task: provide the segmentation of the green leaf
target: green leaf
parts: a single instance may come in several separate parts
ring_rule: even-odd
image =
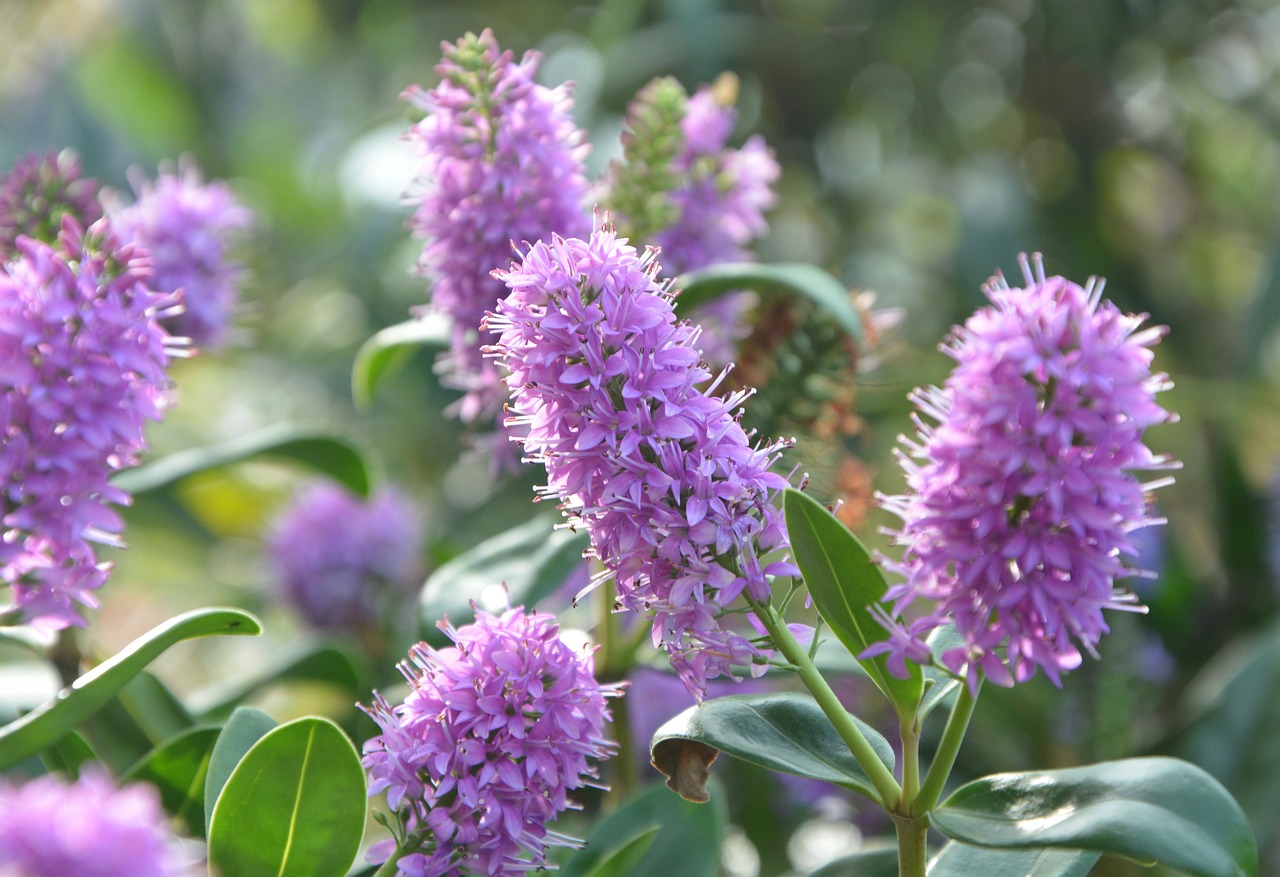
[[[807,877],[899,877],[899,867],[898,852],[896,848],[886,847],[879,849],[855,853],[832,861],[810,873]]]
[[[219,719],[227,715],[246,698],[269,686],[284,682],[318,682],[328,684],[356,696],[365,695],[371,687],[370,681],[371,671],[364,656],[333,644],[304,643],[285,650],[267,662],[256,675],[248,679],[233,679],[210,690],[197,693],[192,699],[197,714],[205,720]]]
[[[1085,877],[1100,857],[1100,853],[1078,850],[1050,849],[1026,850],[1004,850],[976,847],[951,841],[930,861],[927,871],[928,877],[972,877],[977,874],[986,877]]]
[[[776,288],[808,297],[831,314],[852,339],[861,340],[864,334],[861,316],[854,305],[848,289],[836,278],[823,269],[803,263],[758,264],[754,263],[724,263],[681,275],[675,281],[675,288],[682,290],[675,302],[681,310],[707,301],[732,290],[752,289],[761,292]]]
[[[416,318],[380,330],[362,345],[355,358],[352,375],[352,393],[357,407],[363,409],[370,405],[380,383],[404,364],[416,350],[424,346],[447,347],[450,339],[449,321],[429,315],[422,318]]]
[[[927,666],[922,669],[924,680],[933,683],[925,690],[918,714],[921,720],[928,715],[935,707],[949,700],[953,702],[961,682],[943,668],[941,657],[946,651],[963,646],[964,642],[952,624],[947,624],[930,631],[927,641],[937,666]]]
[[[879,567],[859,540],[821,504],[802,492],[789,488],[784,491],[784,508],[788,533],[795,560],[819,612],[841,643],[856,657],[870,645],[886,638],[888,631],[871,616],[867,607],[879,601],[888,588]],[[907,661],[908,679],[898,679],[889,672],[885,655],[859,661],[870,677],[891,701],[901,716],[912,717],[920,705],[923,686],[921,670],[917,665]]]
[[[189,834],[201,837],[205,835],[205,812],[204,803],[206,779],[212,750],[221,730],[213,725],[190,729],[164,742],[126,772],[122,779],[128,781],[136,780],[150,783],[158,789],[164,809],[182,823]]]
[[[366,786],[360,758],[350,741],[337,725],[325,718],[305,717],[282,725],[267,733],[251,747],[233,771],[219,795],[209,827],[208,851],[210,871],[227,875],[270,875],[285,877],[345,877],[358,852],[364,831]]]
[[[699,746],[711,748],[703,768],[721,751],[764,768],[839,785],[878,800],[874,786],[812,697],[799,693],[776,693],[760,695],[737,695],[711,700],[690,708],[667,722],[655,733],[651,743],[652,760],[669,778],[669,786],[677,791],[697,790],[698,784],[682,785],[698,772]],[[883,764],[892,771],[894,757],[892,747],[875,729],[853,718]]]
[[[1280,699],[1274,695],[1280,688],[1280,626],[1234,642],[1216,656],[1192,682],[1186,696],[1186,727],[1162,750],[1180,756],[1205,769],[1228,788],[1250,816],[1260,845],[1264,850],[1280,844]]]
[[[421,593],[419,603],[420,633],[427,642],[437,646],[447,641],[435,623],[446,616],[457,627],[473,618],[472,601],[488,612],[506,608],[502,588],[505,583],[511,606],[532,607],[541,599],[557,590],[583,561],[582,555],[590,543],[587,535],[555,527],[556,518],[540,517],[491,538],[440,566],[428,579]]]
[[[161,743],[195,726],[195,722],[183,704],[154,674],[144,669],[127,683],[117,694],[82,725],[81,729],[103,762],[114,772],[124,772]]]
[[[154,659],[172,645],[183,640],[214,635],[255,635],[261,632],[260,622],[251,615],[235,608],[194,610],[169,620],[137,639],[119,653],[82,676],[55,698],[37,709],[0,729],[0,771],[5,769],[58,740],[101,708]]]
[[[356,446],[344,438],[281,423],[218,445],[181,451],[122,472],[112,479],[112,484],[134,495],[169,486],[191,475],[258,457],[273,457],[304,465],[330,477],[362,496],[369,493],[370,478],[363,456]]]
[[[715,877],[720,866],[720,847],[727,818],[723,794],[714,795],[711,805],[693,804],[677,798],[661,785],[655,785],[629,799],[616,810],[596,822],[586,839],[586,846],[573,854],[557,873],[559,877],[588,877],[601,861],[654,826],[658,829],[644,855],[626,874],[630,877]]]
[[[82,766],[97,760],[95,753],[83,737],[74,731],[69,733],[56,743],[40,751],[40,759],[47,771],[63,773],[74,780],[79,778]]]
[[[659,826],[655,825],[640,831],[633,837],[626,840],[601,856],[599,862],[586,873],[583,877],[629,877],[652,845],[659,831]]]
[[[204,814],[212,814],[219,796],[231,774],[244,756],[260,739],[278,725],[267,713],[251,707],[239,707],[234,711],[219,735],[211,751],[204,793]]]
[[[930,815],[933,826],[950,838],[968,843],[1001,848],[1074,848],[1121,855],[1138,861],[1160,863],[1200,877],[1255,877],[1258,872],[1257,849],[1246,817],[1230,794],[1206,772],[1189,763],[1169,758],[1134,758],[1063,770],[1000,774],[986,777],[961,787]]]

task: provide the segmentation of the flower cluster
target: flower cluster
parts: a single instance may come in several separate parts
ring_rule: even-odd
[[[1103,284],[1095,279],[1083,288],[1060,277],[1046,277],[1038,257],[1033,270],[1024,256],[1025,288],[1011,288],[998,276],[983,288],[991,303],[954,332],[942,349],[958,363],[943,387],[918,390],[912,398],[934,425],[918,420],[919,435],[898,454],[907,476],[908,493],[880,499],[902,522],[895,541],[905,547],[901,562],[886,561],[885,566],[906,578],[886,593],[897,617],[918,598],[933,603],[931,610],[906,626],[884,614],[892,636],[867,654],[889,652],[901,670],[903,660],[928,661],[929,654],[921,639],[930,629],[952,621],[966,644],[943,655],[944,664],[975,687],[982,675],[1004,686],[1030,679],[1040,668],[1054,682],[1081,663],[1080,646],[1092,654],[1107,628],[1102,609],[1140,610],[1133,595],[1115,586],[1115,580],[1135,573],[1127,561],[1138,554],[1134,530],[1163,522],[1150,515],[1145,494],[1167,481],[1142,484],[1131,472],[1176,467],[1170,458],[1154,455],[1141,440],[1146,427],[1173,419],[1153,398],[1169,384],[1164,374],[1151,374],[1152,347],[1163,336],[1163,328],[1139,329],[1145,317],[1127,315],[1101,297]]]
[[[3,393],[3,448],[0,452],[0,505],[4,536],[0,543],[0,580],[12,588],[10,607],[20,620],[53,628],[83,624],[76,604],[97,605],[92,592],[104,582],[109,566],[97,563],[93,543],[117,544],[122,522],[109,505],[128,504],[129,496],[108,481],[113,473],[134,464],[145,446],[144,423],[160,419],[167,404],[167,366],[170,356],[183,352],[157,323],[173,299],[148,291],[149,272],[145,258],[131,246],[118,247],[104,219],[85,231],[67,215],[55,247],[23,236],[17,241],[18,255],[0,269],[0,389]]]
[[[274,523],[268,546],[284,600],[316,628],[359,632],[379,629],[401,609],[419,580],[420,517],[410,499],[388,487],[365,501],[332,482],[318,482],[302,492]]]
[[[444,58],[436,68],[442,80],[433,90],[410,87],[402,97],[428,114],[407,133],[420,157],[415,181],[406,198],[416,206],[410,228],[425,241],[418,267],[430,283],[430,306],[450,317],[453,328],[451,351],[438,365],[446,384],[465,393],[456,410],[465,422],[498,418],[504,394],[497,369],[481,355],[480,322],[505,291],[489,272],[510,260],[512,242],[538,239],[553,233],[584,234],[591,222],[583,206],[586,184],[582,162],[587,148],[584,134],[572,122],[569,87],[549,89],[534,82],[539,56],[530,51],[517,63],[510,52],[502,52],[488,29],[479,36],[469,35],[454,45],[444,44]]]
[[[174,335],[189,337],[194,344],[211,348],[225,343],[230,318],[237,301],[242,267],[228,258],[227,249],[233,234],[249,227],[253,217],[222,182],[203,183],[198,166],[185,156],[175,172],[163,168],[154,182],[141,177],[133,179],[137,202],[112,210],[111,219],[120,238],[143,246],[151,256],[155,288],[182,291],[183,310],[166,322],[166,328]]]
[[[606,227],[585,240],[559,237],[532,245],[521,261],[498,275],[512,291],[486,323],[499,337],[491,350],[509,373],[513,419],[528,432],[523,441],[527,459],[545,464],[548,480],[544,495],[558,499],[573,525],[587,528],[593,555],[603,562],[624,608],[653,613],[653,641],[664,646],[687,687],[700,698],[707,680],[764,657],[752,640],[720,624],[720,618],[744,591],[759,602],[770,599],[770,574],[795,574],[789,562],[766,563],[765,555],[786,545],[785,523],[769,497],[787,482],[769,469],[785,443],[753,447],[734,415],[747,391],[722,399],[696,387],[710,378],[698,352],[699,328],[675,319],[670,289],[654,281],[659,268],[651,251],[643,257]]]
[[[48,243],[55,242],[62,228],[62,216],[69,215],[84,227],[96,222],[103,214],[98,198],[98,185],[95,180],[82,178],[78,159],[72,151],[66,150],[43,156],[32,154],[17,163],[0,182],[0,262],[18,256],[17,237],[23,235]]]
[[[673,78],[658,79],[642,90],[629,110],[624,146],[625,161],[612,165],[602,198],[611,209],[623,209],[617,218],[627,237],[652,241],[659,248],[666,271],[673,276],[721,262],[753,261],[748,245],[768,228],[763,213],[776,201],[772,187],[781,170],[762,137],[755,135],[739,149],[727,146],[735,121],[736,79],[723,77],[714,86],[704,87],[687,100],[683,88]],[[711,362],[728,363],[736,344],[745,334],[744,316],[755,300],[750,294],[738,293],[721,297],[696,309],[692,318],[703,326],[703,355]]]
[[[494,876],[542,869],[548,845],[567,845],[574,842],[547,829],[547,824],[571,805],[567,792],[591,784],[596,776],[591,760],[609,757],[614,747],[603,738],[604,724],[611,718],[605,702],[620,690],[594,680],[591,654],[578,652],[562,641],[553,616],[513,608],[498,617],[478,610],[475,622],[455,629],[445,621],[440,624],[455,646],[438,650],[419,643],[400,667],[412,689],[403,703],[393,706],[378,694],[366,712],[379,724],[382,733],[365,743],[363,762],[370,776],[370,795],[386,791],[388,805],[403,814],[406,831],[425,835],[420,847],[396,861],[400,873],[414,877],[457,877],[464,874]],[[372,857],[386,862],[391,850],[376,847]]]
[[[154,787],[139,782],[118,790],[104,773],[87,773],[73,784],[45,775],[20,785],[0,784],[0,874],[29,877],[177,877],[188,872],[180,844],[166,829],[167,818]]]

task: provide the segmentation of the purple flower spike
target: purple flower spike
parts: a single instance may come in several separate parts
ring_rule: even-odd
[[[194,344],[208,349],[226,342],[230,320],[238,299],[238,287],[243,275],[242,266],[228,258],[227,251],[233,235],[250,227],[253,217],[249,210],[239,203],[226,185],[220,182],[203,183],[199,169],[188,155],[180,160],[177,170],[163,167],[154,182],[138,174],[132,177],[137,197],[136,203],[112,211],[112,220],[121,239],[142,245],[151,256],[154,276],[152,283],[157,289],[182,291],[183,310],[165,323],[172,334],[189,337]]]
[[[955,331],[942,349],[958,363],[943,387],[918,390],[912,397],[931,424],[917,417],[918,434],[897,454],[907,474],[908,493],[880,500],[903,521],[894,541],[905,547],[901,562],[885,559],[885,566],[906,579],[885,594],[897,617],[883,619],[892,634],[876,653],[891,652],[891,665],[905,672],[902,660],[928,659],[920,640],[930,629],[952,621],[967,645],[943,654],[943,663],[975,689],[981,676],[1003,685],[1024,682],[1042,670],[1055,685],[1082,661],[1081,648],[1096,657],[1096,645],[1108,629],[1101,610],[1146,611],[1129,591],[1115,587],[1114,580],[1137,573],[1128,564],[1140,551],[1134,531],[1164,521],[1150,515],[1146,494],[1172,479],[1142,484],[1131,472],[1177,468],[1173,459],[1153,454],[1141,440],[1147,427],[1177,419],[1155,402],[1155,394],[1171,385],[1164,374],[1151,374],[1152,349],[1166,330],[1140,327],[1146,317],[1127,315],[1101,296],[1104,282],[1094,278],[1083,288],[1060,277],[1046,278],[1038,255],[1033,266],[1022,256],[1026,288],[1012,288],[998,275],[983,288],[991,302]],[[931,610],[905,628],[900,620],[904,609],[918,599],[933,603]]]
[[[62,229],[62,216],[69,215],[83,228],[101,219],[103,212],[98,199],[99,186],[95,180],[82,178],[79,162],[74,152],[64,150],[42,156],[33,154],[20,161],[0,182],[0,261],[6,261],[18,255],[17,239],[20,234],[53,245]]]
[[[505,392],[498,369],[481,354],[480,322],[506,292],[489,272],[510,262],[512,242],[538,239],[553,233],[586,234],[591,221],[583,206],[586,184],[582,161],[589,146],[571,118],[572,102],[568,86],[549,89],[533,81],[540,55],[529,51],[518,63],[510,52],[501,51],[490,30],[443,46],[444,60],[436,67],[442,82],[430,91],[411,86],[402,97],[428,114],[405,135],[420,157],[415,180],[405,198],[416,208],[409,227],[425,242],[417,269],[430,282],[430,306],[448,316],[454,325],[450,351],[437,365],[445,384],[466,394],[453,410],[464,422],[496,422],[499,429]]]
[[[83,625],[77,605],[97,606],[93,593],[105,581],[110,565],[97,563],[94,542],[118,546],[122,522],[110,505],[127,505],[131,498],[108,481],[115,472],[134,465],[145,447],[144,422],[161,418],[169,402],[166,370],[169,358],[186,352],[157,322],[174,299],[150,292],[146,257],[130,246],[118,248],[104,219],[85,232],[67,215],[56,248],[22,236],[18,239],[19,256],[0,268],[0,385],[4,435],[0,458],[0,512],[4,529],[0,547],[0,581],[12,587],[9,607],[0,606],[0,614],[14,612],[16,620],[55,629]]]
[[[605,699],[621,694],[618,686],[602,685],[594,679],[591,653],[576,651],[562,640],[553,616],[513,608],[498,617],[478,610],[475,622],[455,629],[445,621],[440,626],[456,645],[438,650],[421,643],[400,666],[412,689],[403,703],[393,706],[377,694],[372,707],[362,707],[379,725],[382,733],[365,743],[363,762],[369,774],[371,795],[386,791],[389,806],[402,813],[408,831],[429,830],[421,848],[397,861],[399,873],[413,877],[457,877],[476,874],[491,877],[544,869],[547,846],[575,845],[577,841],[549,830],[547,824],[572,805],[567,792],[594,784],[597,775],[591,761],[612,756],[615,747],[602,736],[610,715]]]
[[[37,777],[20,786],[0,784],[0,874],[27,877],[173,877],[191,873],[179,841],[165,828],[168,821],[154,787],[139,782],[117,790],[106,774],[88,773],[72,784],[52,776]]]
[[[591,537],[591,554],[603,562],[623,607],[652,616],[653,644],[664,646],[687,688],[700,699],[709,678],[732,674],[733,665],[762,665],[766,655],[748,637],[721,626],[720,619],[744,590],[758,601],[769,600],[771,574],[797,574],[788,562],[767,563],[764,556],[787,545],[783,518],[769,497],[788,482],[769,469],[787,442],[752,447],[734,413],[750,391],[719,399],[696,387],[711,378],[696,349],[700,329],[675,319],[670,289],[654,281],[659,268],[652,251],[642,256],[604,227],[585,240],[558,237],[534,244],[510,270],[496,273],[512,291],[488,319],[489,330],[501,336],[491,351],[509,371],[512,420],[528,431],[523,441],[526,458],[545,465],[549,479],[543,494],[558,500],[573,526],[585,526]]]
[[[310,624],[321,629],[371,633],[384,629],[403,609],[420,580],[421,515],[407,497],[392,488],[383,489],[366,501],[331,482],[318,482],[307,489],[276,519],[269,541],[269,552],[276,568],[282,597]]]

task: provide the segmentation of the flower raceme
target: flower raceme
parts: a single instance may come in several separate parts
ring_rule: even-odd
[[[509,262],[512,241],[533,240],[552,233],[581,234],[589,231],[590,219],[582,204],[587,186],[582,161],[588,148],[584,133],[572,122],[570,87],[547,88],[533,81],[540,55],[530,51],[519,61],[500,49],[490,30],[443,46],[444,58],[436,69],[442,79],[434,89],[408,88],[402,97],[427,115],[405,135],[420,156],[415,179],[405,198],[416,207],[409,226],[424,243],[417,270],[431,282],[430,307],[449,316],[453,327],[450,353],[438,364],[446,384],[465,393],[456,411],[465,423],[500,417],[505,394],[497,369],[482,356],[479,326],[486,312],[506,293],[490,271]]]
[[[281,597],[311,625],[320,629],[354,632],[372,636],[380,634],[403,608],[420,579],[420,514],[409,498],[393,488],[384,488],[365,501],[332,482],[319,482],[308,487],[275,519],[267,546],[277,574]]]
[[[419,643],[400,667],[412,688],[403,703],[393,706],[378,694],[366,711],[379,725],[382,733],[365,743],[363,762],[370,777],[370,795],[386,791],[388,805],[403,814],[406,832],[424,834],[422,843],[396,861],[400,873],[414,877],[456,877],[481,874],[489,877],[543,869],[548,845],[574,845],[576,841],[547,829],[547,824],[572,805],[567,792],[595,783],[593,760],[610,757],[615,749],[602,735],[610,716],[605,699],[620,695],[620,688],[595,681],[591,653],[576,651],[560,638],[554,616],[511,608],[499,616],[477,611],[475,622],[455,629],[444,621],[440,625],[455,645],[440,650]],[[372,850],[371,857],[385,862],[392,853],[386,846]]]
[[[990,302],[954,332],[941,349],[957,363],[943,387],[918,390],[913,396],[922,414],[915,439],[904,438],[898,457],[906,473],[907,493],[880,499],[903,523],[892,535],[904,549],[901,561],[884,559],[885,567],[906,579],[885,593],[894,616],[875,606],[891,635],[863,655],[888,653],[900,673],[906,660],[929,661],[923,637],[932,629],[952,621],[966,645],[944,653],[943,662],[975,689],[981,676],[1005,686],[1028,680],[1040,669],[1054,682],[1081,663],[1081,647],[1092,655],[1107,628],[1102,609],[1145,611],[1130,592],[1116,587],[1115,580],[1140,573],[1126,562],[1138,555],[1135,530],[1164,522],[1148,512],[1147,493],[1172,479],[1141,483],[1132,472],[1177,468],[1170,458],[1153,454],[1142,441],[1147,427],[1176,419],[1154,401],[1156,393],[1170,386],[1166,375],[1151,372],[1153,349],[1165,328],[1140,328],[1146,317],[1127,315],[1102,297],[1103,281],[1092,278],[1084,288],[1061,277],[1046,277],[1038,255],[1032,264],[1023,256],[1024,288],[1012,288],[998,275],[983,288]],[[932,604],[928,612],[903,625],[903,611],[918,600]]]
[[[224,182],[202,182],[200,171],[191,158],[185,155],[176,169],[163,167],[154,182],[136,174],[131,177],[138,198],[134,204],[112,208],[111,218],[119,237],[145,247],[151,258],[155,288],[183,291],[183,310],[168,321],[166,327],[174,334],[188,337],[199,347],[215,347],[224,344],[238,296],[238,286],[243,272],[241,266],[228,258],[227,251],[233,235],[250,227],[253,215],[238,201]]]
[[[171,338],[157,322],[175,304],[172,297],[149,292],[150,269],[144,253],[129,245],[119,247],[105,219],[84,230],[67,215],[55,246],[21,236],[17,241],[19,255],[0,268],[0,384],[4,437],[0,460],[0,501],[4,538],[0,542],[0,580],[11,587],[10,606],[19,621],[54,628],[84,625],[77,606],[97,604],[92,593],[104,583],[110,565],[97,563],[93,543],[118,544],[122,523],[111,506],[128,504],[129,496],[108,481],[115,472],[133,465],[146,446],[144,422],[161,418],[168,404],[168,359],[184,353],[183,339]]]
[[[752,640],[720,622],[744,590],[758,602],[770,599],[770,576],[799,574],[788,561],[767,562],[766,555],[787,545],[784,521],[769,497],[787,482],[769,469],[788,442],[752,446],[734,414],[748,392],[720,399],[697,387],[711,378],[698,352],[699,329],[674,317],[672,290],[654,280],[660,268],[652,251],[641,255],[606,226],[584,239],[556,237],[533,244],[511,269],[494,273],[511,290],[485,324],[499,338],[490,350],[509,375],[511,421],[527,432],[523,442],[526,459],[544,464],[548,479],[542,495],[557,499],[572,525],[585,527],[591,538],[590,554],[605,564],[604,578],[614,578],[619,605],[646,615],[651,609],[653,644],[664,646],[686,686],[700,699],[709,678],[732,674],[734,665],[762,665],[765,655]]]

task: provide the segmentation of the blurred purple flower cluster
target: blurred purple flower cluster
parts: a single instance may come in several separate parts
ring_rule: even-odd
[[[572,524],[589,530],[592,553],[604,563],[623,607],[653,616],[652,641],[665,647],[684,684],[701,699],[708,680],[765,656],[749,638],[720,624],[720,618],[745,590],[754,600],[769,600],[771,575],[798,574],[791,564],[764,558],[787,544],[782,515],[768,500],[787,480],[769,470],[786,443],[752,446],[734,414],[748,393],[719,398],[696,386],[711,379],[696,350],[699,328],[675,319],[670,290],[655,280],[659,267],[651,252],[643,257],[608,229],[599,229],[588,240],[559,238],[533,244],[520,262],[497,274],[511,291],[486,324],[499,337],[491,350],[509,373],[513,418],[525,431],[525,457],[545,464],[549,480],[542,494],[557,499]]]
[[[73,784],[48,774],[20,785],[0,784],[0,874],[22,877],[173,877],[190,873],[180,843],[166,828],[167,818],[154,787],[140,782],[118,789],[104,773],[87,773]]]
[[[370,778],[370,795],[386,791],[388,806],[404,815],[406,831],[430,830],[423,847],[398,859],[399,872],[413,877],[456,877],[463,874],[496,876],[543,869],[548,846],[576,843],[546,826],[572,804],[567,792],[595,783],[594,760],[610,757],[614,748],[602,735],[610,716],[605,699],[619,694],[619,688],[596,682],[591,653],[577,652],[561,639],[554,617],[513,607],[499,616],[477,611],[475,622],[456,629],[444,622],[440,625],[455,645],[441,650],[419,643],[400,666],[412,689],[403,703],[393,706],[378,694],[366,711],[378,724],[382,732],[365,743],[363,761]],[[396,845],[390,840],[370,851],[372,860],[387,861]]]
[[[332,482],[317,482],[300,493],[275,521],[267,543],[283,599],[309,623],[319,629],[355,632],[382,630],[403,608],[420,582],[421,515],[410,499],[393,488],[383,488],[366,501]]]
[[[427,114],[406,135],[420,157],[415,180],[406,197],[415,207],[410,228],[425,241],[417,269],[430,283],[430,306],[451,318],[452,336],[450,352],[437,364],[447,385],[464,393],[455,411],[465,423],[498,419],[505,396],[497,368],[482,356],[479,327],[484,315],[503,295],[502,285],[489,274],[510,259],[512,243],[541,238],[552,233],[585,234],[591,222],[582,204],[587,186],[582,161],[588,148],[584,134],[572,121],[570,87],[547,88],[534,82],[539,55],[529,51],[518,63],[510,52],[501,51],[490,30],[443,46],[444,58],[436,69],[442,81],[430,91],[411,86],[402,97]]]
[[[150,292],[150,274],[145,252],[130,245],[119,246],[105,219],[84,230],[68,215],[55,245],[20,236],[16,257],[0,268],[0,373],[3,377],[3,449],[0,453],[0,482],[4,535],[0,543],[0,578],[12,588],[11,606],[20,621],[51,628],[83,625],[78,605],[97,605],[93,593],[105,580],[110,565],[98,564],[93,543],[118,544],[123,523],[110,505],[128,505],[129,496],[109,482],[113,473],[136,464],[138,455],[147,447],[143,429],[147,420],[160,420],[168,403],[167,367],[170,357],[183,352],[158,324],[174,298]]]
[[[174,335],[189,337],[194,344],[207,349],[222,345],[227,339],[229,324],[237,302],[242,267],[227,256],[232,235],[250,227],[253,215],[239,202],[223,182],[204,183],[195,162],[184,156],[176,170],[163,168],[154,182],[137,173],[132,177],[137,199],[132,205],[113,207],[110,217],[120,238],[143,246],[151,256],[155,288],[182,291],[183,311],[166,321],[166,328]]]
[[[901,562],[885,559],[885,566],[906,579],[885,594],[897,617],[917,599],[934,605],[906,628],[885,616],[892,637],[867,653],[893,652],[897,660],[928,661],[922,638],[928,630],[952,621],[966,644],[943,655],[944,664],[975,687],[982,675],[1003,686],[1025,681],[1041,669],[1054,683],[1081,663],[1080,647],[1093,654],[1107,628],[1102,609],[1142,611],[1134,595],[1115,586],[1115,580],[1135,573],[1126,560],[1139,554],[1134,530],[1163,522],[1149,513],[1146,493],[1169,480],[1143,484],[1131,472],[1176,468],[1173,460],[1153,454],[1141,440],[1147,427],[1174,419],[1154,398],[1169,385],[1165,375],[1152,373],[1153,348],[1165,329],[1140,327],[1145,317],[1127,315],[1101,296],[1104,283],[1095,279],[1083,288],[1060,277],[1046,277],[1037,256],[1034,273],[1024,257],[1025,288],[1011,288],[998,276],[983,289],[991,302],[955,331],[942,350],[958,363],[943,387],[918,390],[912,398],[932,424],[917,418],[918,434],[898,453],[909,483],[906,495],[881,498],[885,507],[903,519],[895,540],[905,548]]]

